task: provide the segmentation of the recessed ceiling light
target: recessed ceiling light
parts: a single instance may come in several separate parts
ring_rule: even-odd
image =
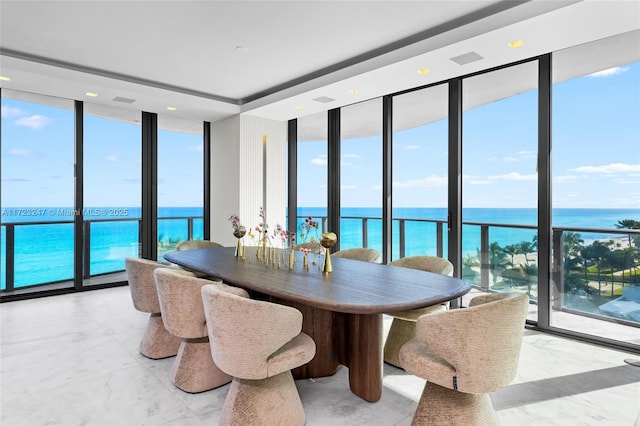
[[[423,75],[428,74],[430,71],[430,69],[424,68],[417,70],[417,73]]]
[[[358,94],[360,91],[357,89],[352,89],[348,91],[352,94]]]
[[[167,110],[171,111],[175,111],[178,109],[175,107],[170,106],[166,108]]]
[[[98,95],[97,93],[91,92],[86,92],[85,95],[91,97],[97,97]]]
[[[299,110],[301,110],[305,107],[302,105],[296,105],[295,104],[294,109]]]
[[[520,47],[520,46],[524,45],[524,41],[522,40],[517,40],[509,43],[508,44],[509,47],[512,48]]]
[[[6,76],[0,76],[0,80],[3,81],[7,81],[7,82],[11,80],[11,78]]]

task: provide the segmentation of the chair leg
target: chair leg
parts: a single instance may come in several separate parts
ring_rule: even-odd
[[[414,321],[410,321],[394,317],[385,342],[384,349],[384,361],[399,368],[402,368],[399,357],[400,348],[407,342],[415,337],[416,333],[416,324]]]
[[[140,353],[146,357],[152,359],[160,359],[175,356],[177,353],[182,339],[169,333],[165,328],[160,313],[151,313],[145,331],[140,344]]]
[[[435,426],[440,425],[444,426],[455,425],[484,426],[497,425],[499,422],[488,394],[469,394],[449,389],[427,382],[425,386],[412,422],[412,426]]]
[[[232,382],[223,407],[219,424],[225,426],[243,426],[250,425],[254,426],[279,425],[296,426],[305,424],[305,413],[294,381],[289,370],[278,375],[261,380],[249,380],[234,378]]]
[[[207,391],[223,385],[231,381],[231,377],[220,370],[213,360],[208,337],[197,339],[183,339],[176,358],[173,364],[170,376],[172,382],[175,386],[184,391],[190,393],[197,393]]]

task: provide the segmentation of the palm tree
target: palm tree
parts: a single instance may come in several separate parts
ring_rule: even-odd
[[[583,249],[583,245],[584,241],[579,233],[571,232],[563,232],[563,263],[565,267],[565,270],[569,270],[573,268],[574,265],[580,257],[581,251]]]
[[[507,254],[504,249],[500,247],[499,243],[494,241],[490,244],[489,249],[489,255],[490,259],[489,268],[491,272],[494,286],[496,285],[498,276],[500,271],[504,268],[506,262],[506,258]]]
[[[519,247],[520,253],[524,254],[525,258],[525,262],[528,267],[529,264],[529,260],[527,255],[536,251],[536,248],[534,247],[534,243],[526,241],[524,241],[519,244]]]
[[[513,245],[509,245],[505,246],[504,250],[506,254],[511,256],[511,264],[513,267],[514,263],[514,256],[521,253],[519,244],[511,244]]]
[[[615,224],[615,227],[619,229],[640,229],[640,221],[638,221],[631,219],[626,219],[622,220],[619,220],[617,224]],[[628,234],[628,238],[629,246],[631,246],[631,234]]]

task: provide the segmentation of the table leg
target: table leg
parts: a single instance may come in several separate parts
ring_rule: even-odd
[[[354,394],[370,402],[377,402],[382,397],[382,374],[383,360],[382,351],[383,345],[382,314],[345,314],[346,330],[344,346],[346,358],[345,364],[349,369],[349,376],[350,388]]]
[[[293,307],[301,311],[303,318],[302,331],[312,337],[316,345],[316,353],[314,357],[310,362],[292,370],[293,377],[296,379],[323,377],[334,375],[341,366],[337,354],[336,344],[334,340],[334,313],[330,311],[325,310],[281,299],[272,298],[271,300],[277,303]]]

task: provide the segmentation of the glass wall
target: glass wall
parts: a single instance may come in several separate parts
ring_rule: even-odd
[[[326,227],[327,213],[327,188],[328,134],[327,111],[298,119],[297,197],[298,201],[297,214],[298,218],[297,237],[297,244],[309,242],[313,239],[319,240],[319,236]]]
[[[191,239],[203,239],[203,131],[202,122],[181,119],[173,117],[158,116],[158,247],[157,256],[160,261],[164,253],[175,250],[178,243]]]
[[[462,245],[462,276],[485,290],[502,291],[519,291],[527,293],[532,300],[537,300],[537,200],[538,92],[538,61],[526,63],[463,79],[463,132],[462,136],[463,180],[462,200],[463,214]]]
[[[447,251],[448,161],[448,84],[431,87],[393,97],[393,234],[392,259],[409,256],[422,255],[443,256]]]
[[[84,278],[121,271],[125,270],[124,259],[128,257],[138,257],[140,252],[139,242],[141,213],[141,130],[139,114],[127,114],[123,112],[94,107],[85,103],[84,126],[84,165],[83,199],[85,207],[83,232],[85,244],[83,256],[84,264]],[[138,118],[130,120],[109,118],[130,115]]]
[[[341,162],[340,166],[341,186],[341,201],[340,248],[369,247],[382,252],[382,98],[372,100],[341,108]]]
[[[553,171],[552,175],[554,283],[552,297],[551,326],[613,339],[637,342],[637,334],[623,333],[614,324],[640,325],[640,272],[639,268],[640,230],[640,100],[640,73],[638,31],[557,52],[553,56]],[[602,320],[594,327],[594,318]]]
[[[2,89],[2,149],[1,162],[2,198],[0,202],[2,210],[2,254],[1,289],[6,290],[16,289],[45,283],[72,280],[74,273],[74,178],[73,174],[74,154],[74,105],[73,101]],[[9,252],[13,257],[13,262],[7,264]],[[71,281],[67,286],[74,286]]]

